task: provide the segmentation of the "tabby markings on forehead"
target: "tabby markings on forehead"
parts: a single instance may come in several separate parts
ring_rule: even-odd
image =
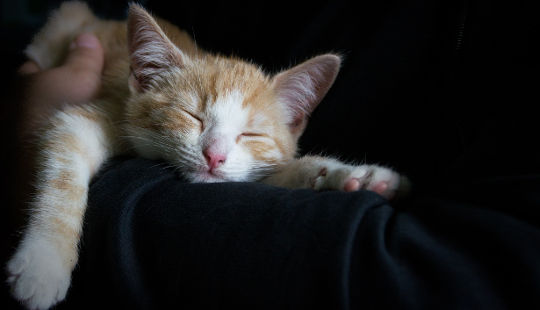
[[[188,108],[193,111],[200,111],[201,109],[201,99],[197,93],[193,91],[189,91],[184,93],[178,94],[179,96],[178,101],[181,106]]]

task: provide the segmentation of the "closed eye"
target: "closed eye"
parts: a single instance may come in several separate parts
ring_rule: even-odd
[[[265,134],[259,133],[249,132],[245,132],[241,134],[241,136],[248,137],[260,137],[265,136]]]
[[[202,119],[196,115],[186,110],[182,109],[182,111],[192,118],[194,120],[200,124],[201,130],[202,132],[204,128],[204,123]]]
[[[237,136],[236,140],[237,144],[241,139],[245,138],[250,139],[254,139],[267,137],[267,135],[262,133],[250,132],[244,132]]]

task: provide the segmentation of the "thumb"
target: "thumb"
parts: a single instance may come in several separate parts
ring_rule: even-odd
[[[103,49],[99,41],[95,35],[88,33],[83,33],[76,38],[72,43],[66,60],[64,66],[76,73],[81,74],[90,75],[94,78],[99,79],[101,75],[104,61],[104,54]]]

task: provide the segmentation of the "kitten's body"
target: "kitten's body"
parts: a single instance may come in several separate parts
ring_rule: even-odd
[[[29,225],[15,254],[8,264],[8,273],[14,296],[31,308],[47,308],[64,299],[70,282],[70,275],[78,259],[77,245],[81,234],[89,182],[104,161],[114,155],[134,151],[141,156],[164,159],[178,167],[189,180],[196,182],[240,181],[262,181],[273,185],[295,188],[333,189],[351,191],[366,187],[388,197],[394,195],[400,183],[400,176],[388,169],[369,165],[351,166],[329,158],[309,156],[295,159],[297,140],[305,128],[307,115],[324,96],[332,84],[339,69],[340,59],[334,55],[322,55],[274,76],[265,75],[258,67],[238,59],[212,55],[198,49],[188,35],[165,21],[156,21],[140,7],[131,5],[128,23],[98,20],[83,3],[65,3],[52,17],[25,52],[44,70],[61,64],[72,39],[82,32],[93,32],[98,36],[105,50],[105,64],[100,94],[93,102],[83,106],[69,106],[55,115],[47,125],[41,138],[38,177]]]

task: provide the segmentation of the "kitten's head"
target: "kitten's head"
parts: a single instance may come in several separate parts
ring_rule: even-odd
[[[297,151],[297,141],[305,128],[309,114],[323,98],[332,84],[339,70],[340,60],[338,56],[330,54],[315,57],[297,66],[273,76],[266,75],[255,65],[233,58],[202,54],[187,54],[174,44],[151,16],[139,6],[131,5],[128,20],[128,35],[132,72],[129,80],[131,95],[127,109],[128,124],[126,128],[137,151],[146,157],[163,158],[178,167],[188,179],[195,182],[250,181],[258,179],[270,173],[276,166],[292,159]]]

